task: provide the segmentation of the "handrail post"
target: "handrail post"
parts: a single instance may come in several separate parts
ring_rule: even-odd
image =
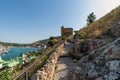
[[[28,71],[27,71],[23,74],[25,74],[25,78],[23,79],[28,80]]]

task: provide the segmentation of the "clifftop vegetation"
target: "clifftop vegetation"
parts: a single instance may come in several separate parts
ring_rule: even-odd
[[[111,32],[111,28],[114,24],[120,20],[120,6],[118,7],[110,12],[110,13],[107,14],[98,20],[90,24],[83,28],[78,32],[79,38],[93,38],[91,39],[97,38],[101,38],[105,36],[105,35],[109,36],[107,35],[112,35]]]

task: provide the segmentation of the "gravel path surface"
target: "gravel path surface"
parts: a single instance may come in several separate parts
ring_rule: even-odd
[[[55,75],[53,80],[68,80],[68,76],[67,76],[69,72],[70,69],[75,66],[74,62],[72,58],[67,56],[68,57],[63,57],[61,56],[68,55],[67,52],[68,54],[68,50],[69,50],[71,45],[69,44],[67,44],[64,49],[60,58],[59,59],[57,66]]]

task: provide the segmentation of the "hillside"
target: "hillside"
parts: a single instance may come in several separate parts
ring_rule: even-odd
[[[40,40],[32,43],[29,45],[33,46],[37,46],[42,44],[47,45],[49,41],[49,39],[43,39],[45,40]],[[60,39],[60,36],[56,36],[58,37],[53,37],[58,40]]]
[[[84,29],[79,30],[78,34],[79,36],[73,41],[73,45],[70,50],[69,53],[73,58],[79,60],[75,62],[76,66],[71,69],[68,74],[70,76],[70,80],[120,80],[120,6],[113,10],[109,13],[93,23],[83,28]]]
[[[17,47],[22,46],[29,46],[31,44],[26,44],[14,43],[4,42],[0,42],[0,45],[9,46],[19,46]]]
[[[110,12],[110,13],[107,14],[98,20],[91,24],[85,27],[78,31],[80,32],[77,34],[79,34],[79,38],[85,38],[83,39],[88,38],[93,38],[91,39],[98,38],[105,38],[107,36],[108,37],[112,37],[110,36],[115,37],[117,36],[113,35],[113,32],[112,34],[111,30],[115,24],[119,21],[120,21],[120,6],[118,7]]]
[[[43,44],[47,45],[46,44],[48,43],[49,39],[44,39],[46,40],[41,40],[31,43],[32,46],[37,46]]]

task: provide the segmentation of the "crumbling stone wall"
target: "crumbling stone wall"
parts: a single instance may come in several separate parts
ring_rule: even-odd
[[[46,64],[40,69],[42,70],[38,70],[37,73],[34,74],[31,78],[31,80],[52,80],[53,78],[53,77],[55,70],[56,65],[59,57],[62,52],[61,52],[64,46],[64,44],[61,44],[60,46],[56,48],[54,52],[53,52],[51,56],[50,54],[50,56],[46,62]]]

